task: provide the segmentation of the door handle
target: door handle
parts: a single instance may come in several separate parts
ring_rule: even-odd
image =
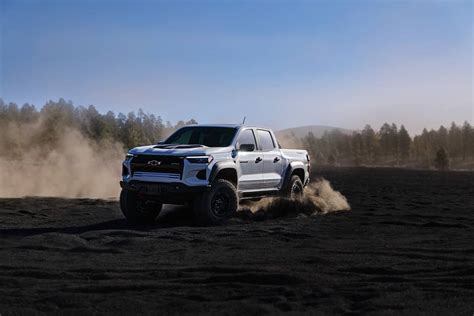
[[[275,157],[273,161],[275,163],[281,160],[280,159],[279,157]]]
[[[257,157],[255,161],[255,163],[258,163],[262,161],[263,159],[261,157]]]

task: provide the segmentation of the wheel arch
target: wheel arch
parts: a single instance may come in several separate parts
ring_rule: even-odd
[[[238,184],[238,173],[236,167],[235,169],[235,164],[231,164],[227,162],[217,162],[213,167],[210,174],[209,179],[209,183],[211,183],[217,179],[222,179],[227,180],[234,184],[235,188]]]
[[[302,164],[295,163],[293,164],[289,164],[285,172],[284,178],[282,183],[281,190],[284,190],[289,184],[293,176],[296,175],[300,178],[302,183],[304,184],[305,180],[305,174],[304,165]]]
[[[290,177],[290,179],[295,175],[299,177],[302,183],[304,183],[305,173],[303,168],[298,168],[294,169]]]

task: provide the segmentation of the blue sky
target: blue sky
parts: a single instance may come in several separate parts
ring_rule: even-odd
[[[473,6],[471,1],[262,1],[110,1],[102,0],[22,1],[0,0],[0,95],[6,102],[29,103],[41,106],[48,100],[62,97],[79,105],[93,104],[101,111],[127,112],[141,108],[171,121],[194,118],[203,123],[222,122],[240,122],[244,115],[249,123],[279,128],[315,124],[359,128],[368,123],[378,128],[385,121],[406,125],[410,131],[417,132],[423,127],[435,127],[455,121],[473,121]]]

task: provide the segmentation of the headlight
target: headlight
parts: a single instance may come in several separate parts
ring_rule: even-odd
[[[125,161],[129,161],[130,160],[134,157],[136,156],[133,154],[127,153],[125,157]]]
[[[209,164],[213,161],[214,157],[211,155],[207,156],[190,156],[185,158],[191,163],[194,163]]]

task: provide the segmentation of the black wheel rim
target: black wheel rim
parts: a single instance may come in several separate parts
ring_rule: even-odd
[[[156,206],[154,202],[152,201],[147,200],[142,196],[137,196],[136,203],[136,208],[137,212],[144,216],[147,216],[153,214],[155,206]]]
[[[227,191],[221,190],[220,190],[216,192],[216,193],[213,197],[211,203],[211,209],[213,214],[218,217],[224,217],[229,212],[229,208],[231,204],[231,198]]]
[[[293,183],[291,190],[291,198],[296,198],[301,196],[302,194],[302,188],[297,184],[299,183]]]

